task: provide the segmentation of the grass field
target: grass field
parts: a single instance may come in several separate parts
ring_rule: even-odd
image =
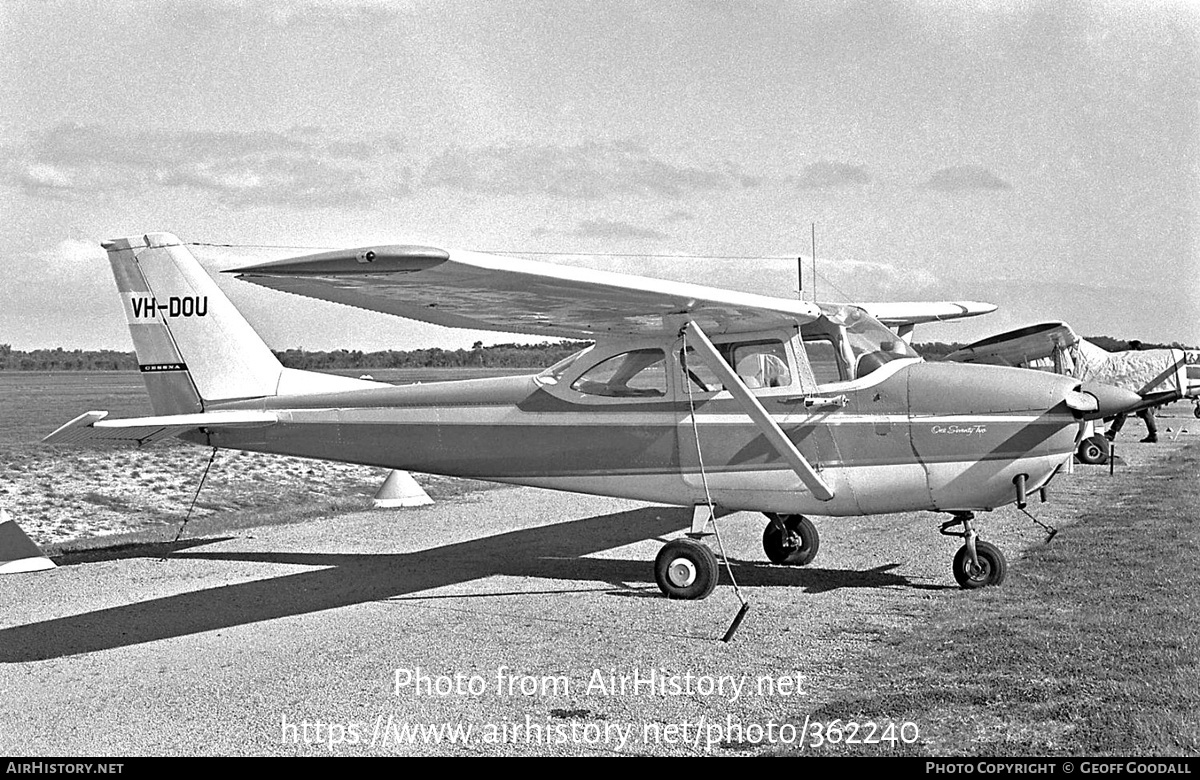
[[[212,450],[175,441],[161,442],[143,449],[122,444],[72,447],[41,445],[42,437],[88,410],[108,410],[113,418],[151,414],[142,379],[136,372],[0,372],[0,502],[33,540],[55,553],[68,543],[72,549],[89,545],[88,540],[105,536],[107,544],[127,539],[150,541],[173,538],[191,503]],[[265,523],[296,522],[319,515],[367,508],[388,472],[383,469],[240,451],[220,451],[189,519],[188,534],[200,533],[217,521],[227,528]],[[471,369],[373,371],[378,380],[402,382],[433,381],[495,374]],[[435,501],[489,486],[484,483],[424,475],[414,475]]]
[[[890,639],[882,651],[864,661],[850,688],[860,692],[807,716],[818,723],[902,720],[918,724],[922,738],[912,745],[827,745],[813,752],[823,755],[878,755],[882,752],[929,756],[1144,756],[1194,756],[1200,754],[1200,464],[1200,436],[1190,433],[1171,444],[1169,432],[1160,445],[1123,444],[1118,450],[1145,452],[1145,461],[1132,467],[1081,469],[1066,479],[1069,496],[1057,515],[1064,527],[1051,543],[1034,547],[1014,562],[1005,585],[941,601],[917,632]],[[1189,408],[1177,404],[1177,417],[1160,417],[1160,427],[1200,429]],[[1051,514],[1030,506],[1041,517]]]

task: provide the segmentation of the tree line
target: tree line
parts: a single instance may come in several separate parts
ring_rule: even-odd
[[[543,368],[567,357],[591,342],[561,341],[541,344],[502,344],[485,346],[479,341],[470,349],[451,350],[436,348],[366,352],[354,350],[313,351],[301,349],[291,349],[274,352],[283,365],[291,368],[311,370],[377,368]],[[25,351],[15,350],[8,344],[0,344],[0,370],[45,371],[138,370],[138,364],[134,353],[109,350],[66,350],[60,348]]]
[[[535,344],[500,344],[487,346],[477,341],[471,349],[448,350],[439,348],[366,352],[355,350],[311,351],[300,348],[274,352],[284,366],[308,370],[389,368],[542,368],[552,365],[588,345],[590,341],[564,341]],[[15,350],[8,344],[0,344],[0,370],[45,371],[138,370],[135,353],[110,350],[65,350],[60,348],[25,351]],[[927,360],[942,360],[950,353],[967,345],[957,342],[929,342],[914,344],[914,348]],[[1110,352],[1130,349],[1129,341],[1101,336],[1086,339]],[[1192,351],[1196,349],[1176,342],[1169,344],[1143,343],[1143,349],[1170,347]]]

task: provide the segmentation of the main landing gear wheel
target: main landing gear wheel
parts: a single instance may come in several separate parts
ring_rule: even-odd
[[[660,550],[655,562],[655,579],[661,590],[669,599],[701,600],[711,594],[717,583],[719,575],[718,561],[712,550],[705,544],[689,539],[677,539],[668,543]]]
[[[1111,448],[1109,440],[1101,434],[1095,434],[1081,442],[1077,451],[1077,455],[1082,464],[1097,465],[1105,463],[1110,456]]]
[[[999,586],[1006,576],[1007,564],[1004,556],[1000,549],[987,542],[976,540],[975,544],[978,566],[972,564],[968,548],[965,544],[955,555],[953,566],[953,574],[959,585],[965,589],[975,589],[987,586]]]
[[[815,557],[819,548],[819,537],[816,527],[808,518],[802,515],[776,515],[768,513],[769,522],[763,533],[763,548],[769,560],[774,563],[802,566],[811,562]]]

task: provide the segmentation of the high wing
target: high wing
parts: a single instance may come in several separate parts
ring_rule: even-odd
[[[888,327],[892,327],[952,320],[982,315],[996,311],[998,307],[994,304],[972,301],[944,301],[940,302],[877,302],[855,303]]]
[[[335,251],[234,269],[225,272],[265,287],[449,327],[572,338],[594,338],[601,334],[642,335],[677,329],[691,319],[710,333],[758,330],[813,321],[822,313],[811,303],[702,286],[500,256],[416,246],[379,246]]]
[[[1018,366],[1033,360],[1053,357],[1056,352],[1080,344],[1080,338],[1068,324],[1057,321],[1028,326],[999,334],[977,341],[949,354],[947,360],[958,362]]]
[[[856,304],[887,326],[895,329],[898,335],[907,341],[911,339],[915,324],[945,321],[977,316],[995,311],[998,307],[994,304],[971,301],[943,301],[941,302],[869,302]]]

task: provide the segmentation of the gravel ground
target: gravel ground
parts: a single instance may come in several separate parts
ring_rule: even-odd
[[[676,508],[522,488],[506,488],[470,494],[419,510],[365,512],[184,542],[168,561],[158,547],[96,552],[47,573],[0,578],[0,694],[0,752],[12,755],[744,755],[758,752],[857,681],[863,657],[886,650],[888,638],[914,629],[933,606],[972,595],[955,587],[949,568],[958,541],[937,535],[941,516],[927,513],[816,521],[822,536],[820,555],[802,570],[766,564],[761,549],[762,517],[745,513],[722,519],[721,531],[737,580],[752,607],[733,643],[719,641],[740,606],[726,573],[714,595],[700,603],[663,600],[652,580],[652,561],[664,539],[684,531],[689,514]],[[1008,552],[1011,577],[1020,576],[1020,549],[1044,540],[1044,533],[1011,506],[981,518],[983,536]],[[1054,504],[1030,506],[1034,514],[1060,524],[1072,522],[1074,505],[1103,488],[1104,468],[1079,467],[1053,485]],[[1185,445],[1168,443],[1122,446],[1125,468],[1138,468],[1152,455]],[[406,730],[439,723],[471,732],[463,739]],[[904,720],[899,713],[878,713],[881,722]],[[644,683],[634,691],[627,686],[635,673]]]

